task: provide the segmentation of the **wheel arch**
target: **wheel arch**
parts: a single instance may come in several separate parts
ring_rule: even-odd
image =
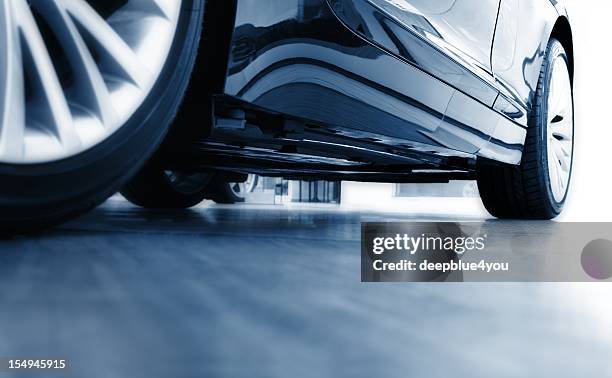
[[[237,0],[218,1],[214,0],[204,0],[204,14],[202,20],[202,33],[200,38],[195,66],[190,79],[190,83],[179,111],[175,118],[169,134],[158,154],[164,156],[172,156],[183,150],[184,146],[196,139],[207,137],[210,133],[214,117],[213,96],[224,93],[230,58],[232,39],[237,8]]]
[[[575,59],[573,38],[573,34],[570,22],[566,16],[560,16],[557,20],[555,24],[551,33],[551,38],[557,39],[562,45],[566,51],[569,61],[569,66],[572,85],[574,80],[575,64]]]

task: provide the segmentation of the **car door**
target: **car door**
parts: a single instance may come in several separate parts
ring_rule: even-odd
[[[529,109],[533,106],[531,102],[534,98],[549,38],[553,28],[559,16],[555,7],[549,0],[502,0],[492,54],[492,66],[495,77],[510,92],[509,97],[518,100],[522,108]]]
[[[428,40],[451,55],[458,57],[471,66],[491,73],[491,51],[499,8],[500,0],[368,0],[394,17],[400,22],[424,35]]]

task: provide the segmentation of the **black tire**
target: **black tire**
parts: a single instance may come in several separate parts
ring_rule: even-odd
[[[483,159],[479,159],[477,166],[477,176],[478,188],[485,207],[494,217],[508,219],[535,219],[546,220],[555,218],[560,214],[564,206],[567,196],[569,184],[561,201],[557,201],[554,196],[549,177],[547,146],[547,133],[548,101],[551,85],[553,62],[561,56],[569,64],[568,57],[561,43],[554,38],[549,42],[540,76],[537,91],[535,95],[533,110],[530,116],[530,120],[521,164],[517,166],[504,164]],[[573,166],[570,166],[570,179]]]
[[[227,182],[222,180],[216,180],[208,187],[208,198],[218,204],[233,204],[238,203],[245,202],[245,198],[237,196],[231,188],[232,183]]]
[[[158,164],[157,159],[153,159],[125,186],[121,189],[121,194],[132,203],[143,208],[156,209],[187,209],[195,206],[207,199],[208,187],[213,179],[213,175],[204,173],[194,173],[171,171],[165,170],[161,164]]]
[[[153,89],[139,109],[126,124],[102,143],[79,155],[52,163],[24,165],[0,164],[0,232],[5,233],[18,233],[32,231],[57,224],[82,214],[103,202],[115,192],[136,173],[162,142],[172,120],[175,116],[189,82],[198,50],[204,12],[204,0],[184,0],[177,30],[169,58]]]

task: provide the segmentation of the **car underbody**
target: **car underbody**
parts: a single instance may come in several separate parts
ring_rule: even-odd
[[[284,114],[271,112],[227,96],[219,96],[215,98],[213,125],[209,135],[193,142],[188,149],[172,150],[167,153],[165,160],[168,169],[229,174],[234,173],[252,173],[264,176],[284,177],[288,179],[404,183],[441,183],[453,180],[475,180],[475,170],[476,156],[468,154],[458,157],[456,152],[443,153],[426,146],[377,134],[326,125]]]

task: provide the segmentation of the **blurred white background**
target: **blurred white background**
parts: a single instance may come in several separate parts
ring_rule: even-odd
[[[576,111],[576,146],[575,163],[572,187],[566,210],[559,220],[566,221],[612,221],[612,148],[612,105],[610,97],[612,86],[612,49],[610,45],[610,29],[612,9],[612,1],[587,1],[569,0],[569,11],[574,30],[576,61],[575,101]]]

